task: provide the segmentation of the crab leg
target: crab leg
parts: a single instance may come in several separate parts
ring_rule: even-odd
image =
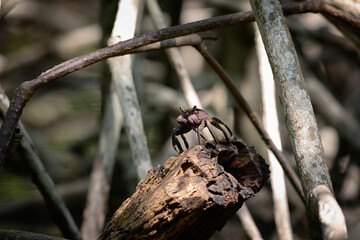
[[[203,135],[201,131],[204,129],[200,129],[202,130],[199,129],[197,130],[193,130],[197,133],[198,137],[198,141],[200,145],[201,144],[200,139],[200,137],[205,140],[207,140],[204,135]]]
[[[204,135],[200,132],[200,136],[205,140],[207,140]]]
[[[182,148],[180,143],[176,137],[175,134],[172,134],[172,145],[176,152],[177,151],[179,154],[183,152],[183,148]],[[176,148],[177,146],[178,150]]]
[[[221,120],[216,117],[212,117],[211,120],[213,120],[220,124],[221,124],[226,127],[226,128],[232,137],[233,134],[229,127]]]
[[[227,142],[229,143],[229,139],[225,131],[221,126],[220,124],[224,125],[229,132],[231,136],[232,134],[232,133],[230,129],[219,119],[215,117],[213,117],[209,120],[212,125],[222,131],[224,135]]]
[[[200,132],[198,128],[197,130],[195,130],[197,134],[198,141],[199,145],[201,144],[200,141]]]
[[[210,120],[206,120],[205,123],[205,127],[208,129],[212,136],[215,142],[218,144],[217,140],[215,136],[211,130],[208,124],[210,122],[212,124]]]
[[[182,134],[181,133],[181,137],[184,143],[186,148],[188,149],[189,147],[189,145],[184,135]]]

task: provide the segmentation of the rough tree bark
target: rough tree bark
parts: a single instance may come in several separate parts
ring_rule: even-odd
[[[145,180],[138,185],[136,192],[121,205],[112,218],[100,239],[207,239],[217,230],[221,229],[228,219],[233,216],[246,200],[259,191],[269,177],[269,169],[263,158],[255,152],[254,148],[247,146],[245,142],[235,136],[228,145],[223,138],[218,138],[219,144],[215,145],[213,141],[209,141],[202,145],[198,145],[176,157],[172,157],[165,162],[163,166],[159,166],[150,170]]]
[[[278,1],[270,1],[250,0],[257,24],[259,28],[264,44],[272,70],[277,89],[279,93],[285,121],[289,134],[306,201],[307,212],[309,223],[310,234],[313,239],[347,239],[347,230],[343,214],[333,195],[332,185],[318,129],[316,120],[304,80],[301,69],[288,27],[285,22],[283,14]]]

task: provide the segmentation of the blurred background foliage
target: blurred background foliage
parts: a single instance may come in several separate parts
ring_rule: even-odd
[[[90,170],[98,149],[98,138],[102,107],[102,90],[109,81],[110,77],[105,60],[55,81],[39,90],[27,105],[21,118],[38,148],[46,168],[57,185],[58,189],[78,224],[81,224]],[[70,0],[29,0],[20,2],[8,15],[0,20],[0,84],[10,98],[19,84],[32,79],[53,66],[71,58],[105,46],[112,28],[118,1]],[[305,77],[310,73],[318,78],[353,117],[360,120],[360,51],[319,14],[304,14],[286,18],[302,64]],[[172,148],[169,139],[173,128],[177,125],[175,120],[179,112],[178,108],[186,104],[178,82],[163,51],[133,55],[133,70],[151,157],[154,165],[160,164],[176,153]],[[15,150],[10,153],[0,176],[0,227],[45,233],[51,235],[60,235],[27,171]],[[261,114],[261,96],[256,54],[254,46],[254,24],[247,24],[219,29],[207,33],[213,40],[206,41],[206,45],[231,76],[244,96],[256,111]],[[339,134],[324,116],[316,114],[337,198],[346,216],[350,240],[360,235],[360,185],[359,150],[354,149]],[[234,102],[223,85],[195,50],[190,47],[183,47],[181,52],[195,88],[206,110],[226,122],[241,137],[265,156],[265,147],[254,128]],[[233,12],[251,10],[248,1],[225,0],[197,1],[184,0],[162,1],[160,3],[169,26]],[[134,191],[137,181],[126,136],[124,132],[121,136],[113,180],[108,215],[111,216],[124,199]],[[271,185],[267,185],[258,195],[248,201],[248,206],[264,238],[276,239],[275,225],[272,210]],[[305,212],[301,202],[290,185],[288,192],[292,223],[296,240],[308,238]],[[238,219],[235,215],[212,239],[246,239],[245,234]],[[156,30],[144,6],[136,34]],[[283,118],[279,116],[282,123],[281,130],[284,152],[295,166]],[[317,114],[317,108],[328,108],[324,106],[314,106]],[[188,139],[196,135],[189,133]]]

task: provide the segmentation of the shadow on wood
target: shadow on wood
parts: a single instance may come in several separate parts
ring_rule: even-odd
[[[269,178],[269,169],[263,158],[255,152],[254,148],[249,146],[241,139],[233,137],[230,145],[222,138],[218,138],[219,145],[210,140],[203,145],[198,145],[186,151],[177,157],[171,157],[164,164],[149,171],[145,180],[139,183],[135,193],[123,203],[113,216],[100,239],[208,239],[215,230],[220,230],[229,218],[233,216],[242,205],[244,201],[258,192]]]

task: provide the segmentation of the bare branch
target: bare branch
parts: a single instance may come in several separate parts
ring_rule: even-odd
[[[46,171],[38,154],[36,147],[33,142],[27,131],[21,122],[19,122],[18,125],[20,132],[23,136],[20,143],[19,150],[22,157],[27,165],[28,169],[32,175],[33,181],[41,193],[53,218],[55,222],[58,226],[64,236],[73,239],[81,239],[80,233],[73,218],[72,217],[64,202],[57,191],[54,183],[51,178]],[[0,86],[0,111],[4,116],[9,106],[9,100],[5,94],[2,88]]]
[[[9,12],[19,4],[22,0],[4,0],[1,2],[0,0],[0,19],[4,18]]]
[[[166,50],[171,65],[175,71],[183,91],[189,107],[196,106],[203,108],[199,98],[191,82],[191,80],[183,62],[179,49],[175,48],[171,48]],[[157,29],[166,28],[165,22],[160,8],[156,0],[147,0],[146,3],[153,21],[155,24]]]
[[[310,202],[310,206],[311,210],[320,220],[322,224],[321,228],[323,236],[323,239],[328,240],[339,239],[347,239],[347,231],[345,223],[345,219],[341,209],[334,197],[332,193],[328,187],[324,185],[317,185],[312,191]]]
[[[171,48],[181,47],[184,46],[191,46],[200,44],[203,40],[202,37],[197,34],[191,34],[187,35],[174,38],[161,41],[143,46],[135,49],[128,52],[128,54],[137,53],[149,52],[154,51],[163,50]]]
[[[202,103],[201,105],[200,99],[192,84],[190,77],[187,71],[179,49],[177,48],[168,48],[166,52],[171,65],[175,72],[179,81],[187,102],[187,105],[190,107],[196,106],[203,109]],[[147,0],[147,5],[151,16],[153,21],[158,29],[167,27],[157,0]],[[195,40],[197,44],[200,44],[202,41],[201,37],[196,34],[191,34],[192,38]],[[206,138],[211,138],[211,135],[208,129],[204,129],[203,133]]]
[[[137,170],[138,178],[143,180],[151,166],[150,156],[143,127],[142,118],[132,74],[131,63],[131,55],[115,57],[108,60],[109,65],[112,73],[115,89],[121,105],[121,108],[124,114],[124,125],[129,141],[132,154],[132,159]],[[138,0],[121,0],[119,4],[118,10],[111,37],[109,42],[115,43],[120,39],[128,39],[134,36],[139,2]]]
[[[346,13],[336,8],[329,5],[324,5],[323,11],[322,14],[334,25],[346,36],[359,48],[360,48],[360,18]]]
[[[279,92],[285,117],[286,125],[288,130],[299,172],[306,200],[306,205],[309,206],[311,197],[315,188],[320,185],[325,185],[330,192],[332,192],[332,185],[328,169],[324,157],[324,153],[312,106],[306,88],[301,69],[291,37],[285,21],[278,1],[267,1],[251,0],[250,2],[267,52],[277,88]],[[311,229],[311,234],[315,239],[325,235],[325,232],[320,232],[320,225],[323,227],[328,224],[323,219],[318,217],[308,206],[309,225]],[[346,228],[345,222],[342,222],[342,229],[345,229],[342,233],[342,237],[346,238]],[[332,194],[328,194],[333,198],[333,201],[337,204]]]
[[[338,8],[342,10],[350,13],[354,15],[355,16],[360,17],[360,2],[356,0],[324,0],[324,2],[328,4],[333,5]]]
[[[263,121],[266,129],[279,151],[282,151],[281,139],[280,137],[278,117],[276,103],[275,85],[273,80],[273,76],[271,70],[264,46],[257,26],[255,24],[255,34],[256,48],[259,64],[259,73],[261,85],[263,112]],[[274,216],[279,240],[291,240],[293,237],[289,210],[288,205],[285,181],[284,176],[284,172],[275,157],[269,149],[268,152],[268,159],[271,170],[271,178],[272,193],[274,208]]]
[[[87,198],[87,203],[85,209],[81,231],[83,239],[97,239],[100,235],[103,229],[107,207],[107,203],[109,195],[114,163],[120,135],[120,131],[123,119],[122,113],[119,101],[116,95],[114,88],[112,84],[105,103],[104,115],[102,121],[102,125],[99,142],[99,152],[94,162],[92,170]]]
[[[261,240],[263,239],[250,213],[246,204],[245,202],[242,207],[237,211],[237,214],[240,219],[242,225],[245,231],[251,240]]]

